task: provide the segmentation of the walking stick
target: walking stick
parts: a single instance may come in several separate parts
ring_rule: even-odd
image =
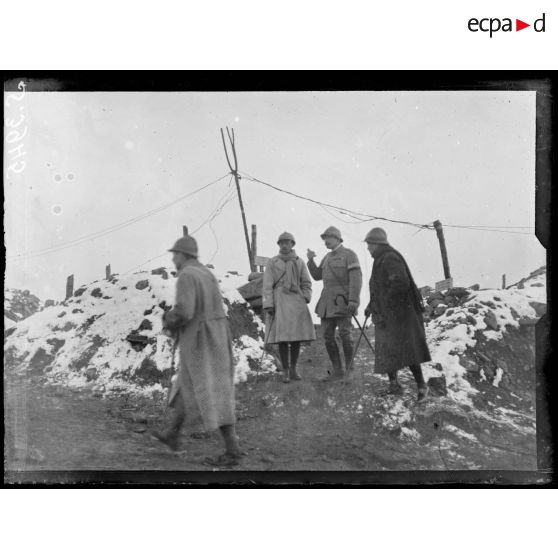
[[[362,329],[356,345],[350,362],[347,368],[347,376],[351,372],[354,361],[361,341],[364,334],[363,330]],[[363,329],[365,329],[367,325],[368,317],[368,315],[365,319],[363,326]]]
[[[172,379],[175,374],[175,362],[176,352],[179,340],[179,336],[177,332],[174,338],[174,342],[172,350],[171,362],[170,373],[170,378],[168,387],[167,392],[167,396],[165,409],[162,417],[166,417],[170,403],[170,398],[172,390]]]
[[[267,329],[266,334],[264,340],[264,346],[262,352],[262,354],[257,372],[256,379],[257,382],[259,380],[259,376],[263,363],[264,358],[267,353],[266,347],[268,343],[269,337],[273,323],[275,318],[275,314],[273,314],[270,321],[269,328],[265,328]]]
[[[365,333],[362,326],[361,326],[359,321],[356,315],[351,316],[353,317],[358,326],[360,330],[362,335],[366,341],[370,348],[373,354],[375,354],[375,350],[373,346],[368,338]]]

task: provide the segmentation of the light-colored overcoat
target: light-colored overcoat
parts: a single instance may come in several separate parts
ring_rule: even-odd
[[[264,271],[263,284],[263,309],[275,309],[273,318],[266,316],[266,342],[272,344],[283,342],[311,341],[316,339],[315,329],[307,305],[311,301],[312,291],[312,282],[305,263],[301,258],[297,258],[294,262],[298,279],[298,292],[293,292],[285,289],[286,263],[278,255],[269,260]]]
[[[214,430],[221,426],[235,424],[234,385],[233,381],[234,371],[232,348],[232,340],[222,298],[217,280],[208,268],[193,258],[187,261],[178,274],[176,289],[176,302],[173,308],[164,315],[163,326],[178,334],[179,365],[178,376],[171,393],[171,401],[179,390],[183,398],[186,411],[186,423],[192,425],[202,423],[206,430]]]

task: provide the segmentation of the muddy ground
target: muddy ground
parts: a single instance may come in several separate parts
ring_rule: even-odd
[[[374,373],[371,352],[364,344],[360,347],[351,381],[345,384],[322,382],[328,364],[320,341],[304,348],[298,365],[304,381],[282,384],[279,374],[255,376],[237,387],[237,429],[245,456],[237,469],[256,471],[349,471],[497,469],[536,470],[536,453],[534,396],[525,400],[506,399],[507,409],[504,413],[488,401],[497,401],[503,392],[489,386],[483,389],[480,415],[447,397],[430,396],[425,403],[416,404],[416,388],[409,371],[400,373],[405,390],[402,396],[386,396],[387,379]],[[160,425],[165,401],[125,398],[100,398],[87,391],[46,385],[40,377],[16,376],[8,372],[4,378],[5,433],[5,468],[9,471],[82,470],[165,470],[210,471],[211,467],[204,463],[205,457],[221,454],[221,440],[216,432],[207,437],[187,430],[182,435],[180,452],[171,452],[149,435],[149,429]],[[508,421],[511,412],[515,426]]]

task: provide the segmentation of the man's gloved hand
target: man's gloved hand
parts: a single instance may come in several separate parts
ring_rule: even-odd
[[[308,260],[312,260],[316,257],[316,253],[313,251],[309,249],[307,251],[307,256]]]
[[[347,306],[347,311],[350,316],[351,314],[351,316],[356,314],[358,308],[358,304],[354,302],[349,302]]]
[[[372,311],[370,307],[371,306],[367,306],[364,311],[365,317],[368,318],[371,316],[372,312]]]
[[[265,313],[271,317],[272,318],[273,318],[275,313],[275,309],[273,307],[269,307],[264,309]]]

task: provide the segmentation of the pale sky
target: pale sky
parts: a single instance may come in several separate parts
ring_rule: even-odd
[[[240,170],[272,184],[327,203],[370,214],[421,223],[440,219],[444,225],[463,225],[535,227],[535,92],[424,92],[119,93],[111,92],[66,92],[26,93],[24,101],[5,108],[6,118],[25,117],[25,170],[19,174],[5,172],[5,239],[7,250],[6,286],[29,289],[41,298],[64,298],[66,276],[74,272],[76,287],[103,277],[105,265],[111,263],[113,273],[171,265],[169,253],[140,267],[143,262],[164,252],[180,236],[183,223],[193,230],[203,223],[227,193],[228,178],[163,211],[101,237],[41,256],[13,261],[9,258],[59,245],[128,220],[167,203],[228,173],[218,128],[227,125],[235,128]],[[419,287],[444,279],[439,247],[435,232],[392,223],[347,223],[312,204],[245,180],[241,181],[248,223],[258,225],[258,253],[267,257],[277,253],[276,237],[286,229],[296,236],[299,256],[311,247],[321,257],[326,251],[319,236],[329,224],[341,228],[346,246],[358,252],[367,283],[372,263],[362,239],[372,226],[384,226],[392,244],[405,255]],[[456,285],[498,287],[504,272],[511,284],[545,263],[545,252],[534,236],[444,227],[451,270]],[[213,221],[196,232],[204,264],[211,259],[217,270],[249,271],[238,200],[234,198]],[[514,229],[532,233],[534,229]]]

